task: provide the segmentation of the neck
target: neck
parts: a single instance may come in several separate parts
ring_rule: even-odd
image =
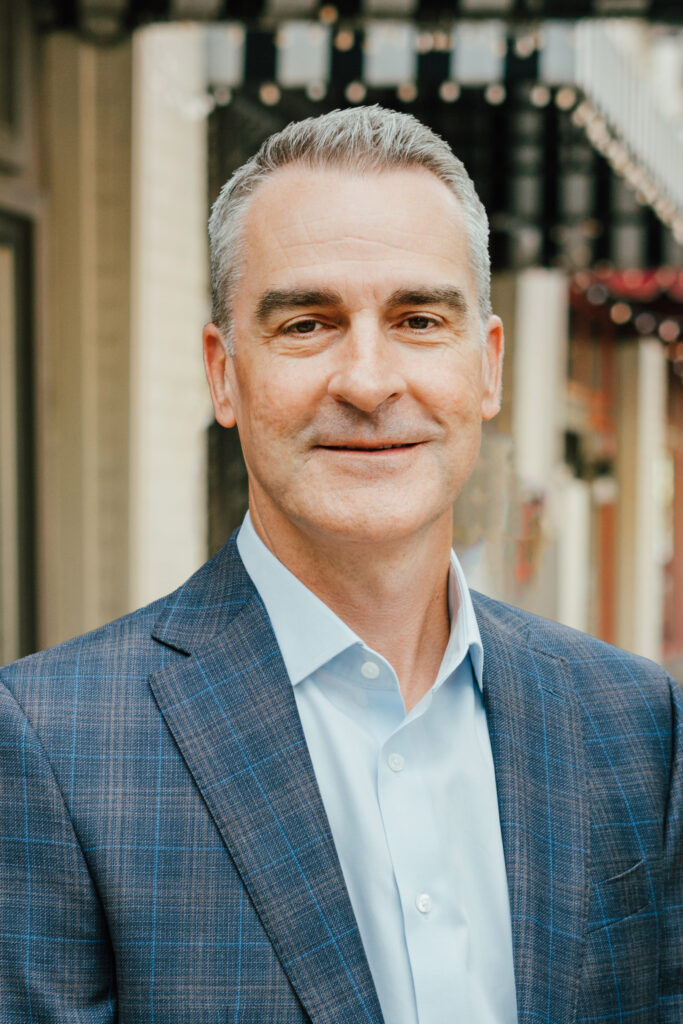
[[[383,656],[394,667],[407,711],[414,706],[433,684],[449,638],[448,585],[451,539],[450,515],[431,524],[419,533],[395,540],[370,542],[313,536],[299,529],[291,522],[272,524],[252,505],[251,516],[256,533],[278,559],[356,633],[371,648]]]

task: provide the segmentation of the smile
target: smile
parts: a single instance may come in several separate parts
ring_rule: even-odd
[[[372,445],[355,445],[351,444],[345,445],[325,445],[319,446],[326,450],[344,452],[359,452],[365,454],[395,450],[407,449],[416,447],[421,442],[405,442],[403,443]]]

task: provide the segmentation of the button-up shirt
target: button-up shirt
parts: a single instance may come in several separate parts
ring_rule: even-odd
[[[283,565],[257,536],[248,514],[237,537],[238,550],[266,608],[288,672],[315,773],[385,1021],[390,1024],[513,1024],[517,1021],[509,903],[492,756],[481,689],[483,650],[468,588],[456,556],[452,552],[449,577],[450,638],[433,686],[407,715],[394,669]]]

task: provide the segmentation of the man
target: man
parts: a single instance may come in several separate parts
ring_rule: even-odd
[[[470,593],[451,548],[451,507],[478,457],[481,424],[498,410],[503,346],[502,322],[490,312],[486,217],[463,167],[444,143],[412,118],[376,108],[360,108],[290,125],[235,174],[216,202],[211,222],[214,320],[203,332],[206,368],[217,419],[228,428],[237,423],[249,473],[250,514],[236,537],[176,593],[107,627],[9,667],[2,673],[2,922],[0,1021],[314,1022],[411,1024],[612,1021],[672,1023],[683,1019],[680,693],[656,666],[547,621]]]

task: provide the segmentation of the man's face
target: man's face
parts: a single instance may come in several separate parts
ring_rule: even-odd
[[[250,511],[268,534],[287,536],[292,526],[315,539],[383,542],[403,538],[450,519],[452,503],[472,470],[480,445],[481,422],[498,412],[503,330],[496,316],[482,330],[461,211],[457,200],[435,176],[421,168],[365,174],[292,165],[274,173],[258,188],[245,217],[245,260],[233,307],[235,355],[226,357],[216,327],[205,329],[205,358],[217,419],[226,426],[237,424],[250,479]]]

